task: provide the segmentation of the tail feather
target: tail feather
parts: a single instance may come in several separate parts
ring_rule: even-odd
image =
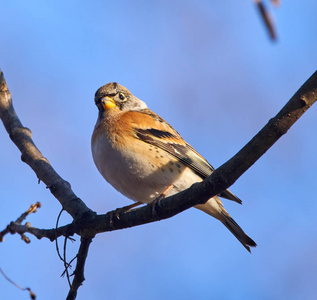
[[[257,245],[242,229],[234,220],[223,207],[221,202],[219,198],[216,196],[207,201],[204,205],[196,205],[195,208],[199,209],[222,222],[239,241],[247,250],[251,253],[250,247],[256,247]]]
[[[251,253],[250,247],[256,247],[257,245],[242,229],[226,211],[222,211],[221,213],[223,217],[218,219],[230,230],[230,231],[240,242],[247,250]]]
[[[228,200],[230,200],[236,202],[240,204],[242,204],[242,200],[240,199],[227,189],[228,190],[225,190],[218,195],[219,196]]]

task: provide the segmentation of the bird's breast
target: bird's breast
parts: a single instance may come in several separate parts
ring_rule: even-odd
[[[116,189],[124,195],[133,200],[145,203],[151,202],[158,196],[174,181],[181,175],[182,170],[182,166],[172,161],[165,155],[164,151],[153,146],[137,140],[133,141],[127,141],[124,146],[118,142],[119,138],[115,141],[110,139],[106,136],[102,134],[92,138],[92,155],[97,168],[106,181],[112,185]]]

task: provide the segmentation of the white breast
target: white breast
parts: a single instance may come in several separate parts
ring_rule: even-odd
[[[127,150],[118,151],[104,135],[99,135],[92,144],[92,150],[93,158],[97,168],[101,174],[106,180],[109,183],[122,194],[135,201],[146,203],[150,202],[163,192],[166,187],[167,181],[154,180],[150,178],[156,170],[155,166],[151,165],[148,160],[144,159],[140,153],[130,152]]]
[[[161,195],[166,188],[172,184],[173,188],[169,191],[168,196],[179,192],[189,187],[196,182],[201,181],[201,178],[190,169],[180,163],[163,150],[141,141],[135,141],[140,144],[138,146],[139,151],[134,151],[130,146],[119,150],[115,148],[105,135],[98,135],[92,144],[92,150],[93,158],[98,170],[108,183],[110,183],[114,188],[127,197],[137,202],[148,203],[154,200],[157,196]]]

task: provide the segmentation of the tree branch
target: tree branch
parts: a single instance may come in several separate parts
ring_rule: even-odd
[[[232,158],[216,170],[204,181],[193,185],[188,189],[172,196],[126,212],[110,212],[104,215],[96,215],[78,198],[73,193],[69,185],[60,178],[42,155],[38,158],[39,152],[30,137],[27,138],[27,146],[23,146],[26,138],[23,134],[15,136],[16,132],[24,128],[16,115],[12,105],[8,90],[3,90],[4,79],[1,72],[0,85],[0,115],[8,132],[21,151],[23,156],[30,156],[26,161],[35,171],[39,179],[45,182],[52,183],[54,194],[73,217],[75,222],[62,228],[70,234],[76,233],[82,236],[92,237],[97,233],[127,228],[160,220],[171,217],[195,205],[204,203],[211,197],[230,187],[237,179],[261,157],[313,104],[317,97],[317,72],[315,72],[294,95],[276,116],[270,120],[258,134]],[[37,166],[36,160],[46,161]],[[33,152],[29,150],[28,146],[32,148]],[[50,179],[50,174],[54,179]],[[77,212],[81,212],[79,217]],[[47,234],[52,238],[52,234]]]
[[[27,231],[22,232],[14,229],[14,225],[21,226],[21,224],[29,214],[34,213],[38,210],[36,209],[41,207],[41,203],[39,202],[35,203],[37,204],[32,204],[29,209],[20,216],[15,222],[11,222],[4,230],[0,232],[0,242],[3,242],[4,239],[3,238],[7,233],[11,233],[11,234],[15,233],[19,233],[21,236],[22,240],[23,240],[27,243],[29,243],[31,241],[23,234]],[[30,223],[25,223],[27,224],[22,227],[29,227],[28,224]]]
[[[21,152],[22,153],[21,160],[29,165],[37,175],[38,179],[44,182],[51,192],[58,200],[62,206],[74,219],[86,213],[92,212],[73,192],[69,183],[61,178],[55,171],[46,158],[42,154],[35,145],[32,139],[32,135],[30,130],[22,125],[13,107],[11,96],[2,72],[0,69],[0,117],[11,139]]]
[[[78,289],[82,284],[85,279],[84,276],[84,268],[90,244],[91,244],[92,240],[91,238],[81,238],[81,242],[77,257],[77,261],[76,268],[74,272],[74,278],[69,292],[67,298],[67,300],[71,300],[76,299],[77,291]]]
[[[84,280],[83,273],[84,265],[91,239],[98,233],[131,227],[164,219],[171,217],[195,205],[204,203],[210,198],[228,188],[267,151],[313,104],[317,98],[317,71],[313,74],[295,94],[276,116],[270,120],[258,134],[232,158],[216,170],[206,179],[202,182],[193,184],[190,188],[168,198],[153,202],[140,208],[124,212],[120,211],[115,211],[102,215],[95,215],[72,191],[69,183],[65,181],[59,176],[33,143],[30,130],[23,127],[13,108],[10,95],[1,70],[0,73],[0,116],[10,137],[20,150],[22,154],[22,160],[32,168],[40,180],[44,182],[63,207],[74,219],[73,223],[56,229],[47,230],[39,229],[22,229],[39,237],[47,237],[53,240],[58,236],[78,234],[82,237],[79,252],[75,275],[70,293],[74,300],[78,288]]]

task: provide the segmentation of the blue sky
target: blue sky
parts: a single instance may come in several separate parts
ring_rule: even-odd
[[[0,26],[1,30],[0,65],[12,94],[15,108],[23,124],[32,130],[35,143],[60,175],[72,184],[73,191],[94,211],[101,213],[132,203],[105,182],[93,164],[90,148],[90,137],[98,115],[93,99],[95,91],[102,85],[112,81],[118,81],[170,123],[216,168],[229,159],[267,123],[316,69],[317,33],[315,13],[317,9],[316,1],[283,1],[282,6],[272,9],[279,39],[274,44],[270,41],[252,1],[58,1],[47,3],[36,1],[6,1],[1,4]],[[191,209],[168,220],[120,231],[98,235],[92,244],[87,262],[84,286],[79,289],[78,299],[242,299],[316,299],[317,205],[313,189],[316,184],[315,170],[317,166],[315,128],[316,108],[312,107],[263,157],[230,188],[243,200],[243,207],[224,200],[224,205],[237,222],[259,245],[250,255],[222,224],[197,210]],[[34,227],[54,228],[60,205],[43,185],[39,184],[32,170],[20,160],[20,154],[2,127],[0,131],[0,200],[0,219],[2,228],[15,219],[33,203],[40,200],[42,208],[27,219]],[[20,285],[31,287],[40,299],[64,299],[68,291],[66,279],[60,277],[63,267],[56,254],[55,245],[49,241],[33,239],[30,245],[23,244],[17,236],[7,236],[0,248],[0,267]],[[28,297],[0,277],[1,294],[8,299],[23,299]],[[78,242],[69,246],[69,258],[76,252]],[[71,219],[65,214],[60,222],[67,223]]]

